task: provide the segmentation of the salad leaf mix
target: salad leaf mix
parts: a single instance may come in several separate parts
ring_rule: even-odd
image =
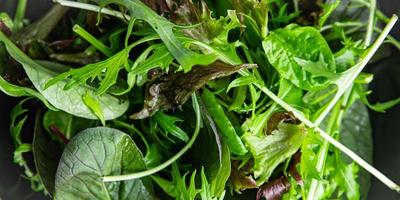
[[[52,8],[34,23],[26,19],[27,0],[19,0],[14,19],[5,13],[0,13],[0,89],[4,94],[22,99],[11,112],[10,130],[15,148],[13,161],[25,169],[24,175],[31,183],[32,189],[55,199],[118,199],[122,200],[161,199],[201,200],[240,199],[365,199],[368,193],[371,174],[395,191],[400,192],[400,187],[372,166],[372,141],[367,107],[381,113],[400,102],[400,98],[374,104],[369,102],[367,86],[373,79],[373,75],[361,71],[368,63],[384,58],[377,49],[385,42],[400,49],[400,42],[388,34],[398,17],[387,17],[377,8],[375,0],[327,0],[319,1],[297,0],[176,0],[56,0]],[[26,158],[27,154],[34,154],[34,168]],[[34,136],[32,142],[24,139],[25,134]]]

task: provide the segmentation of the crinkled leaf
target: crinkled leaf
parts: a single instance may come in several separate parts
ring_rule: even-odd
[[[299,124],[299,125],[287,123],[280,123],[277,130],[273,131],[271,135],[257,136],[250,133],[243,134],[243,137],[252,154],[254,158],[254,175],[257,180],[257,184],[260,185],[267,181],[277,166],[292,156],[300,147],[305,137],[307,132],[304,124]]]
[[[126,174],[142,170],[146,168],[142,154],[130,137],[126,134],[115,129],[103,127],[97,127],[84,130],[74,137],[66,147],[60,161],[57,171],[55,183],[55,199],[104,199],[129,200],[154,199],[153,195],[145,185],[143,180],[139,179],[117,182],[110,182],[106,183],[102,181],[102,177],[106,176]]]
[[[199,89],[207,83],[207,81],[222,77],[228,76],[242,69],[254,67],[254,65],[247,65],[231,66],[220,62],[216,62],[206,67],[197,66],[187,73],[180,72],[176,73],[171,73],[162,76],[149,86],[147,91],[143,109],[130,117],[134,119],[142,119],[153,115],[157,111],[171,109],[183,104],[190,97],[192,93]]]
[[[335,59],[326,41],[319,31],[312,27],[302,27],[292,24],[283,28],[277,29],[271,32],[267,38],[263,42],[263,47],[269,61],[282,77],[290,81],[296,86],[306,90],[312,90],[325,87],[333,81],[331,75],[332,73],[336,73]],[[308,66],[311,62],[312,66]],[[318,68],[314,69],[316,65]]]
[[[68,113],[81,117],[91,119],[98,119],[83,102],[82,97],[84,95],[89,91],[93,91],[94,89],[88,86],[78,86],[70,90],[63,90],[66,84],[65,80],[59,82],[45,90],[45,84],[57,75],[53,72],[34,61],[26,55],[8,39],[4,34],[0,32],[0,41],[4,43],[11,57],[12,57],[20,63],[22,64],[28,76],[38,91],[55,107]],[[122,115],[128,108],[128,101],[114,97],[108,94],[102,94],[104,95],[94,97],[100,104],[104,114],[104,118],[107,120],[116,118]]]
[[[125,6],[130,12],[131,16],[137,19],[146,21],[158,34],[171,53],[174,57],[181,65],[184,71],[188,73],[194,65],[207,65],[215,61],[218,58],[213,54],[205,55],[192,51],[184,47],[183,45],[177,38],[172,29],[177,26],[166,19],[158,15],[152,10],[139,0],[98,0],[99,4],[104,7],[108,4],[113,3],[119,4]]]

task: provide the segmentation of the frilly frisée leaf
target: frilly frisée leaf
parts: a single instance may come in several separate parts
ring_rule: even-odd
[[[59,200],[64,199],[76,199],[89,200],[93,199],[104,200],[143,200],[154,199],[149,189],[145,185],[144,181],[138,179],[120,182],[103,182],[102,177],[110,175],[118,175],[142,170],[146,169],[142,154],[135,144],[128,135],[118,130],[104,127],[97,127],[84,130],[74,137],[66,147],[60,161],[56,175],[55,186],[55,199]]]

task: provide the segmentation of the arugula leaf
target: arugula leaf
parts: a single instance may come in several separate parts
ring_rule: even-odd
[[[280,123],[277,130],[274,130],[271,135],[257,136],[252,134],[248,132],[243,135],[243,139],[248,147],[254,158],[254,175],[257,180],[257,184],[260,185],[267,181],[277,166],[292,156],[300,147],[307,133],[307,131],[303,123],[298,125],[287,123]]]
[[[187,173],[182,176],[180,174],[178,166],[175,162],[172,166],[171,174],[172,178],[171,182],[167,180],[158,176],[152,176],[152,178],[163,190],[165,192],[170,196],[173,197],[178,200],[194,200],[199,192],[196,188],[195,181],[196,174],[196,170],[191,174],[189,182],[189,186],[186,185],[187,180],[186,179],[188,173]]]
[[[131,173],[136,171],[145,169],[145,165],[142,154],[128,135],[115,129],[103,127],[97,127],[84,130],[74,137],[66,147],[60,161],[57,171],[55,183],[55,199],[117,199],[122,200],[133,199],[137,200],[144,199],[155,199],[143,180],[139,179],[121,182],[112,182],[106,183],[102,181],[102,176],[113,175],[117,175],[125,173]],[[131,195],[133,191],[136,195]]]
[[[93,91],[93,88],[86,86],[79,86],[69,90],[63,90],[66,84],[64,80],[57,83],[47,89],[44,89],[47,82],[55,76],[55,73],[47,69],[30,58],[14,45],[4,34],[0,32],[0,41],[4,43],[11,57],[12,57],[20,63],[22,64],[28,76],[38,91],[55,107],[68,113],[81,117],[91,119],[98,119],[83,102],[82,97],[84,95],[89,91]],[[105,95],[95,97],[100,104],[104,114],[104,118],[107,120],[116,118],[122,115],[128,108],[128,101],[117,98],[108,94],[103,94]]]
[[[244,155],[247,151],[243,143],[228,117],[226,116],[225,112],[222,107],[217,101],[217,100],[213,93],[206,89],[204,89],[202,95],[202,99],[208,111],[212,117],[220,131],[222,137],[228,146],[232,153],[238,155]]]
[[[153,52],[151,55],[141,62],[135,62],[132,68],[132,73],[138,74],[142,73],[146,73],[150,70],[158,67],[162,69],[164,71],[169,71],[169,67],[172,62],[173,62],[173,58],[171,54],[169,52],[167,48],[164,44],[156,44],[151,46],[147,49],[149,49]],[[145,50],[142,55],[145,53],[147,54],[150,53],[149,50]]]
[[[69,70],[69,71],[59,75],[55,78],[46,83],[45,90],[57,83],[63,80],[68,80],[67,85],[66,83],[63,90],[68,90],[75,86],[79,84],[86,84],[86,82],[90,77],[93,81],[99,74],[105,73],[105,77],[101,82],[99,87],[96,93],[100,95],[105,93],[111,86],[115,84],[118,76],[118,72],[128,64],[127,61],[129,54],[130,48],[126,48],[121,51],[113,56],[103,61],[96,63],[87,65],[81,68]]]
[[[27,160],[26,160],[22,154],[27,153],[32,151],[32,144],[28,143],[24,143],[22,140],[22,135],[21,135],[23,127],[28,117],[27,112],[28,110],[23,108],[22,106],[25,102],[29,100],[29,98],[21,101],[13,108],[10,114],[11,116],[10,132],[15,148],[13,158],[13,162],[24,168],[24,174],[27,179],[31,182],[31,186],[32,190],[39,192],[39,191],[43,191],[44,187],[39,175],[34,173],[28,164]]]
[[[359,84],[358,84],[354,86],[356,91],[358,94],[360,98],[360,100],[372,110],[376,111],[377,112],[383,112],[384,114],[385,110],[386,110],[400,104],[400,97],[399,97],[395,99],[384,102],[378,102],[374,104],[372,104],[368,101],[367,96],[369,92],[365,90],[363,86]]]
[[[282,77],[288,80],[298,87],[307,90],[312,90],[324,88],[332,82],[332,74],[336,73],[336,68],[334,56],[325,40],[318,30],[312,27],[301,27],[292,23],[284,28],[273,30],[263,42],[263,47],[269,61]]]
[[[169,133],[181,140],[185,142],[189,141],[189,137],[186,132],[185,132],[174,123],[178,122],[182,122],[183,120],[173,116],[168,115],[160,111],[156,113],[153,116],[156,121],[166,133]]]
[[[182,43],[178,40],[176,36],[173,32],[173,28],[177,26],[166,19],[158,15],[152,10],[139,0],[98,0],[100,6],[104,7],[109,4],[114,3],[122,5],[126,7],[130,11],[130,15],[136,19],[145,21],[157,32],[161,39],[167,47],[176,60],[180,63],[185,73],[186,72],[190,71],[193,66],[198,65],[206,65],[210,64],[218,58],[214,54],[205,55],[192,51],[184,47]]]

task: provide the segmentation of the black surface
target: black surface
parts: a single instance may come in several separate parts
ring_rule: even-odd
[[[46,199],[40,194],[31,192],[29,183],[20,176],[22,169],[18,166],[12,163],[12,153],[13,149],[10,136],[8,129],[9,123],[9,115],[11,108],[18,100],[14,98],[7,97],[0,92],[0,199],[9,200],[33,200]],[[371,123],[373,128],[374,148],[374,166],[396,182],[400,184],[400,104],[383,114],[374,112],[370,112]],[[400,96],[400,53],[395,49],[392,57],[368,67],[367,70],[375,74],[375,78],[369,88],[374,91],[370,99],[372,102],[389,100]],[[369,195],[369,200],[400,200],[400,196],[386,187],[376,179],[372,177],[372,186]],[[34,6],[36,8],[28,10],[28,16],[32,19],[43,13],[48,7],[49,0],[29,0],[30,7]],[[380,5],[386,14],[400,13],[400,0],[380,0]],[[391,33],[400,39],[400,21]],[[4,2],[9,0],[0,0],[0,11],[6,10],[11,11],[15,8],[11,7],[5,8]]]

